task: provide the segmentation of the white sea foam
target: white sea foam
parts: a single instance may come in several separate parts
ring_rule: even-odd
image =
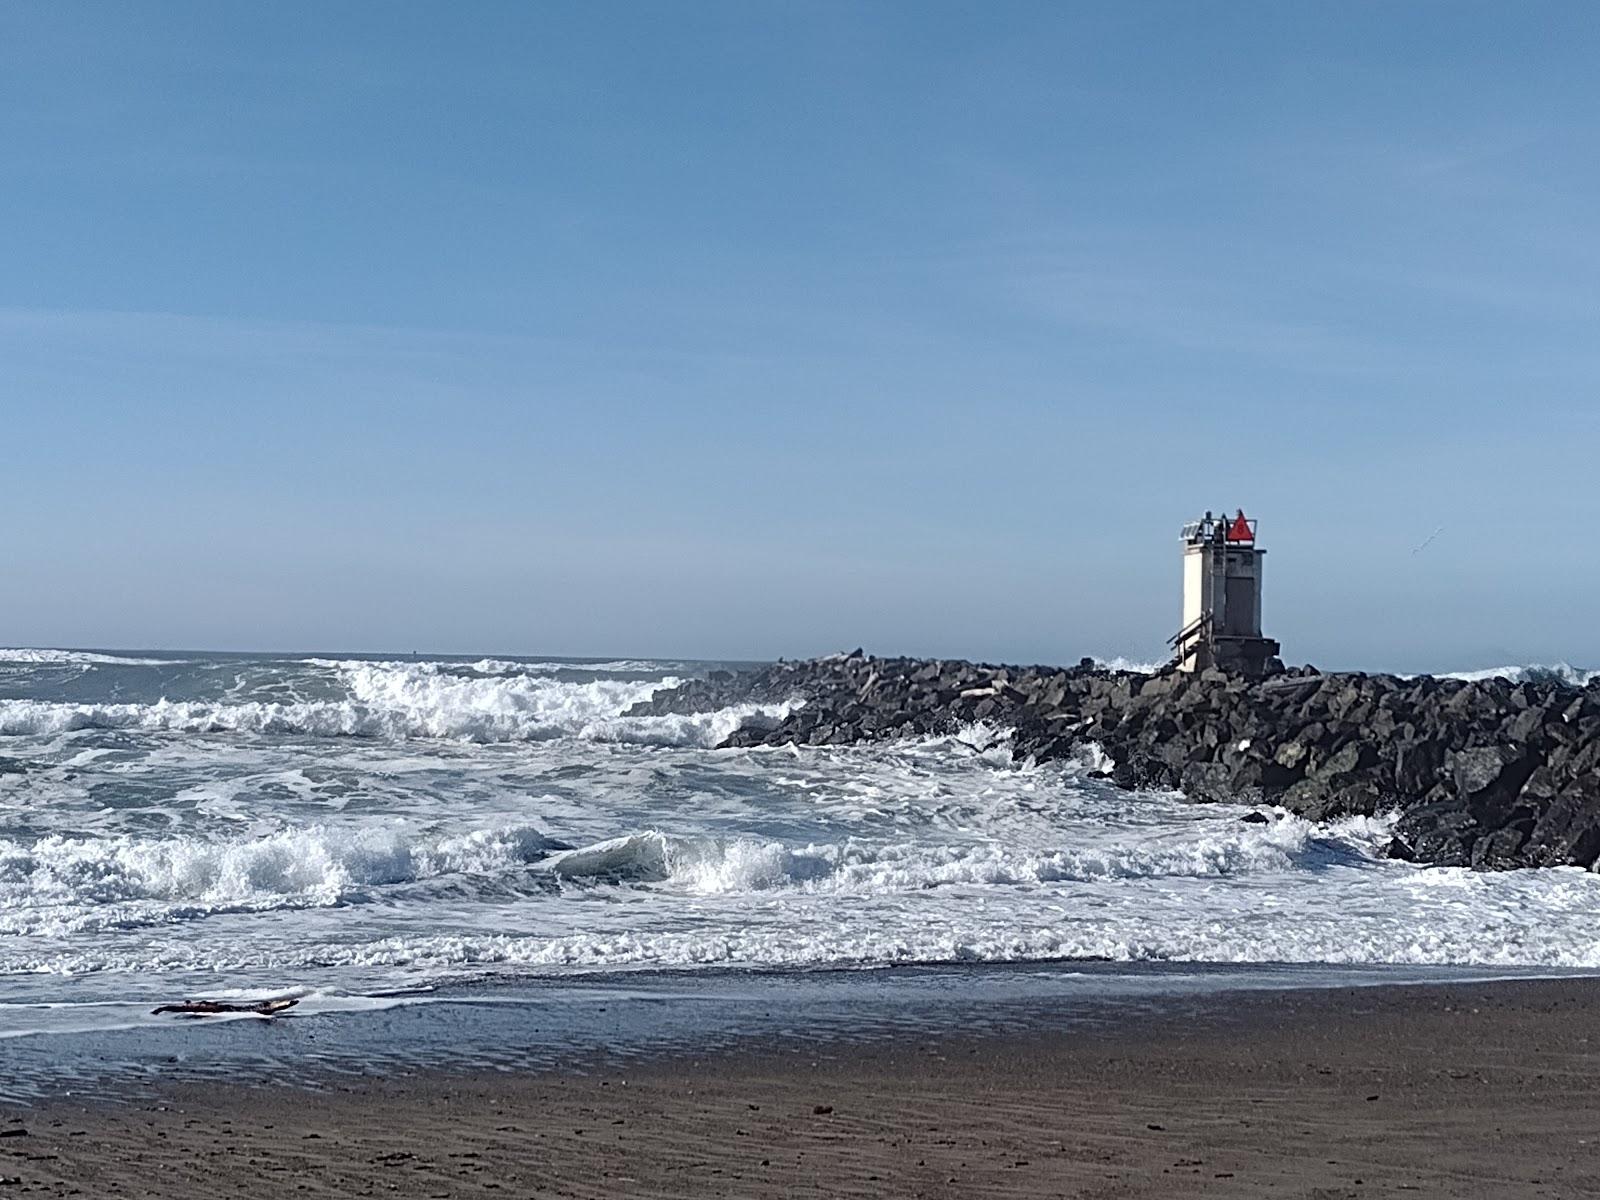
[[[722,837],[643,831],[571,848],[527,823],[445,834],[431,833],[399,821],[350,829],[320,825],[219,839],[190,836],[45,837],[28,844],[0,839],[0,931],[38,933],[184,919],[240,908],[329,906],[369,898],[373,889],[458,875],[489,876],[525,868],[562,880],[619,885],[655,884],[687,894],[726,895],[782,890],[879,896],[958,886],[1012,886],[1166,877],[1204,878],[1293,869],[1309,855],[1324,860],[1359,857],[1385,832],[1382,823],[1348,823],[1330,831],[1289,817],[1266,825],[1229,824],[1216,832],[1188,830],[1117,845],[1039,849],[999,844],[873,844],[858,839],[792,848],[778,841],[745,835]],[[155,909],[118,907],[158,901]]]
[[[1154,661],[1134,660],[1119,655],[1108,658],[1095,658],[1095,663],[1100,667],[1108,670],[1141,674],[1155,674],[1168,665],[1169,660]]]
[[[1592,911],[1596,900],[1594,876],[1569,870],[1530,889],[1513,880],[1472,893],[1470,916],[1459,909],[1462,900],[1439,901],[1424,894],[1433,887],[1396,868],[1379,906],[1343,913],[1327,906],[1273,910],[1274,905],[1219,915],[1213,897],[1141,890],[1126,900],[1099,894],[1088,912],[1058,911],[1049,921],[1025,920],[972,903],[874,912],[878,921],[837,919],[828,908],[786,912],[780,925],[745,907],[741,921],[707,929],[644,928],[590,931],[553,936],[445,935],[394,938],[340,952],[351,965],[430,970],[501,965],[534,968],[729,965],[775,967],[946,961],[993,962],[1075,959],[1145,962],[1393,964],[1600,969],[1600,947],[1591,937],[1549,932],[1566,908]]]
[[[61,665],[93,666],[98,665],[166,665],[179,660],[132,657],[85,651],[39,648],[0,648],[0,663],[44,666]]]
[[[0,946],[0,970],[75,974],[97,971],[263,971],[292,976],[309,970],[398,971],[412,979],[468,970],[728,966],[790,967],[944,961],[1001,962],[1095,958],[1123,962],[1406,964],[1600,969],[1600,945],[1573,925],[1573,916],[1594,911],[1598,881],[1586,872],[1558,869],[1531,880],[1514,876],[1481,877],[1457,868],[1434,872],[1390,863],[1367,894],[1340,904],[1293,905],[1268,874],[1248,889],[1218,892],[1207,879],[1123,882],[1090,890],[1052,889],[1055,901],[1023,912],[963,887],[941,904],[937,892],[867,901],[855,896],[845,911],[826,897],[803,895],[780,907],[745,899],[726,909],[700,910],[673,923],[626,920],[620,907],[595,907],[582,928],[401,931],[370,939],[307,937],[288,944],[203,944],[189,938],[155,936],[138,945],[41,943],[34,949]],[[1349,886],[1336,876],[1328,886]]]
[[[348,830],[319,825],[245,837],[46,837],[29,844],[0,839],[0,909],[12,933],[24,931],[27,916],[62,906],[90,907],[136,901],[230,905],[325,905],[349,901],[368,889],[462,874],[488,875],[533,865],[537,871],[568,880],[638,884],[653,883],[700,894],[728,894],[788,888],[869,895],[922,890],[957,884],[1009,885],[1167,876],[1216,876],[1288,868],[1318,840],[1315,828],[1288,818],[1270,826],[1239,826],[1226,834],[1125,847],[1037,850],[997,845],[814,844],[792,849],[776,841],[747,836],[717,837],[668,834],[649,829],[571,849],[531,825],[510,825],[447,835],[419,833],[403,821]]]
[[[956,885],[1008,886],[1164,877],[1222,877],[1255,871],[1292,869],[1307,853],[1327,857],[1362,853],[1355,844],[1322,837],[1310,824],[1290,818],[1260,826],[1239,824],[1215,835],[1084,848],[1031,848],[1001,845],[877,845],[856,841],[791,849],[778,842],[747,837],[707,838],[646,831],[551,855],[539,868],[569,878],[662,882],[699,893],[732,893],[786,888],[867,895],[917,891]]]
[[[154,1012],[150,999],[32,1004],[0,1004],[0,1040],[150,1027],[169,1023],[174,1017]],[[255,1003],[275,999],[294,999],[296,1016],[376,1012],[408,1005],[432,1002],[434,998],[423,992],[374,996],[352,995],[335,990],[299,986],[258,989],[215,988],[186,992],[185,999]],[[208,1023],[268,1020],[262,1013],[219,1013],[208,1018]]]
[[[401,823],[352,829],[317,826],[279,831],[265,836],[218,840],[194,837],[45,837],[29,845],[0,839],[0,931],[15,934],[54,935],[191,919],[226,911],[330,906],[364,898],[371,889],[461,874],[492,874],[531,863],[564,846],[531,826],[510,826],[451,835],[416,835]]]
[[[586,661],[525,661],[484,658],[469,664],[473,670],[486,674],[585,672],[625,674],[660,673],[663,663],[650,660],[626,659],[590,662]]]
[[[571,683],[537,676],[464,676],[441,673],[436,665],[351,661],[338,664],[347,695],[335,700],[218,702],[210,700],[88,704],[22,699],[0,700],[0,735],[48,735],[87,729],[114,729],[192,733],[245,733],[382,738],[447,738],[484,743],[530,741],[567,736],[593,741],[672,746],[716,746],[744,721],[780,720],[788,707],[747,705],[715,712],[682,716],[624,717],[629,707],[678,682],[671,677],[649,681],[607,679]]]
[[[1260,826],[1214,815],[1130,832],[1084,826],[1084,845],[1044,849],[1009,843],[846,842],[792,846],[771,838],[637,832],[566,850],[529,825],[448,834],[314,828],[214,843],[185,839],[49,839],[32,847],[0,846],[0,929],[26,937],[0,949],[0,971],[273,971],[401,969],[411,976],[463,969],[730,965],[780,966],[958,960],[987,961],[1097,957],[1121,960],[1600,966],[1600,948],[1587,932],[1600,900],[1600,878],[1574,869],[1489,875],[1460,870],[1429,870],[1374,858],[1387,823],[1360,819],[1321,827],[1288,816]],[[328,913],[289,940],[165,935],[161,928],[207,918],[233,919],[265,909]],[[383,921],[386,887],[420,904],[419,885],[451,900],[425,928],[397,931]],[[489,905],[470,928],[456,927],[453,904],[475,892]],[[88,934],[147,929],[142,940],[80,940]],[[583,903],[583,895],[622,903]]]
[[[471,661],[428,659],[381,660],[377,659],[338,659],[315,657],[297,660],[306,665],[341,671],[368,668],[409,671],[420,674],[540,675],[564,672],[606,674],[665,674],[664,663],[656,660],[626,659],[587,662],[578,660],[532,661],[486,658]]]
[[[1514,682],[1557,682],[1581,688],[1600,677],[1600,671],[1578,668],[1564,662],[1551,664],[1529,664],[1445,673],[1439,677],[1469,681],[1479,681],[1495,678],[1502,678]]]

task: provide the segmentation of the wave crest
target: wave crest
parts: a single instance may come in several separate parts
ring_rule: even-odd
[[[538,675],[466,675],[441,673],[435,664],[347,662],[338,665],[345,698],[301,701],[170,701],[88,704],[19,699],[0,701],[0,735],[50,735],[86,729],[121,729],[194,733],[298,734],[318,737],[447,738],[483,743],[534,741],[569,736],[591,741],[714,748],[744,722],[779,721],[789,706],[743,705],[704,714],[629,718],[622,714],[660,689],[677,685],[678,679],[562,681]]]
[[[529,864],[567,846],[529,825],[516,825],[455,835],[416,838],[403,828],[342,830],[319,826],[284,830],[256,838],[221,840],[182,837],[161,839],[46,837],[30,845],[0,839],[0,931],[24,934],[79,932],[87,929],[158,924],[223,911],[331,906],[364,898],[368,889],[463,874],[486,875]]]
[[[1527,664],[1447,673],[1439,677],[1473,682],[1496,678],[1502,678],[1515,683],[1558,683],[1581,689],[1600,677],[1600,670],[1591,670],[1575,667],[1563,661],[1552,664]]]
[[[551,855],[536,868],[572,880],[665,884],[701,894],[791,889],[864,894],[901,893],[950,886],[996,886],[1168,878],[1208,878],[1368,861],[1388,829],[1382,820],[1365,820],[1326,827],[1287,817],[1263,826],[1241,824],[1237,830],[1101,847],[1039,849],[992,843],[961,845],[882,845],[855,841],[794,849],[779,842],[739,836],[726,838],[674,835],[649,829]]]
[[[169,665],[173,662],[182,660],[133,657],[86,651],[34,648],[0,648],[0,663],[28,666],[55,666],[70,665],[79,666],[114,665],[150,666]]]

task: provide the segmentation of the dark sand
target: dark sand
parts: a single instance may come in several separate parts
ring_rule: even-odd
[[[859,1046],[766,1044],[704,1058],[667,1057],[642,1065],[590,1061],[566,1074],[462,1074],[331,1082],[321,1091],[175,1083],[107,1105],[68,1100],[0,1112],[0,1145],[0,1195],[208,1197],[328,1196],[1151,1197],[1600,1196],[1600,981],[1584,980],[1221,995],[1192,1003],[1136,1028],[969,1037],[958,1032]]]

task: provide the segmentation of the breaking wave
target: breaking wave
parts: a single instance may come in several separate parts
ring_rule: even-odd
[[[470,661],[436,660],[379,660],[308,658],[299,661],[307,665],[342,671],[363,668],[376,668],[436,675],[471,674],[500,676],[526,674],[552,674],[564,672],[588,672],[600,674],[660,674],[664,664],[657,661],[634,659],[584,661],[580,660],[533,661],[487,658]]]
[[[366,899],[371,889],[456,875],[488,875],[527,865],[568,846],[524,824],[456,835],[415,837],[400,827],[344,830],[315,825],[247,839],[46,837],[30,845],[0,839],[0,931],[25,934],[54,934],[165,923],[228,911],[331,906]]]
[[[168,922],[240,909],[323,907],[372,899],[373,889],[458,876],[502,877],[511,872],[538,891],[540,879],[584,885],[652,885],[696,895],[731,895],[782,890],[878,896],[957,886],[1017,886],[1127,879],[1206,878],[1291,869],[1310,858],[1357,861],[1382,831],[1378,824],[1347,824],[1337,832],[1289,817],[1271,824],[1139,845],[1035,850],[1011,845],[868,844],[857,841],[793,848],[768,838],[675,835],[649,829],[575,848],[526,823],[445,835],[418,832],[405,824],[347,829],[316,825],[239,839],[47,836],[30,845],[0,839],[0,930],[13,933],[56,932]]]
[[[179,660],[132,657],[87,651],[29,648],[0,648],[0,663],[33,666],[77,665],[82,666],[107,665],[166,665]]]
[[[1157,673],[1165,668],[1170,660],[1153,661],[1135,660],[1120,655],[1109,658],[1096,657],[1094,661],[1098,667],[1108,670],[1148,675]]]
[[[1577,688],[1583,688],[1600,677],[1600,671],[1578,668],[1563,662],[1552,664],[1527,664],[1447,673],[1438,677],[1474,682],[1493,678],[1502,678],[1514,682],[1558,683]]]
[[[682,716],[626,717],[628,709],[663,688],[675,686],[677,679],[561,681],[535,675],[463,675],[444,672],[434,663],[345,662],[337,664],[345,695],[341,699],[290,701],[176,701],[163,699],[148,703],[73,703],[26,699],[0,700],[0,735],[50,735],[85,729],[114,729],[200,733],[298,734],[318,737],[443,738],[482,743],[533,741],[562,737],[649,745],[715,747],[744,722],[780,721],[788,706],[745,705],[714,712]]]
[[[1020,842],[791,844],[756,836],[683,835],[648,829],[571,848],[530,823],[444,834],[403,825],[346,829],[317,825],[243,838],[44,838],[31,845],[0,840],[0,932],[23,935],[0,953],[0,970],[44,971],[377,968],[428,972],[473,969],[726,965],[774,966],[1048,959],[1600,965],[1592,938],[1550,935],[1552,913],[1593,910],[1595,879],[1577,870],[1497,875],[1378,862],[1374,850],[1388,834],[1384,821],[1354,820],[1319,826],[1285,815],[1262,825],[1208,820],[1113,841],[1037,849]],[[286,941],[199,937],[180,928],[218,915],[355,906]],[[1347,908],[1289,903],[1294,878],[1330,870],[1373,891]],[[408,928],[369,923],[396,903],[428,903],[440,902],[442,920]],[[489,915],[529,904],[565,903],[574,916],[500,925]],[[142,942],[60,942],[63,935],[155,930]],[[677,920],[638,923],[629,915],[643,903],[676,911]],[[466,929],[446,915],[480,903],[492,906]]]
[[[1170,878],[1213,878],[1310,866],[1369,862],[1389,827],[1381,820],[1346,821],[1327,828],[1287,816],[1264,825],[1240,824],[1236,830],[1098,847],[1036,849],[993,843],[958,845],[840,843],[792,848],[776,841],[744,837],[720,838],[644,831],[553,854],[538,868],[569,879],[663,883],[705,895],[791,888],[815,892],[845,892],[866,895],[916,891],[953,886],[1025,886],[1051,883]]]

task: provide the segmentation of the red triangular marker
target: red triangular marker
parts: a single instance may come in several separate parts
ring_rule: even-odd
[[[1228,541],[1248,542],[1254,540],[1254,533],[1241,510],[1229,529],[1226,536]]]

